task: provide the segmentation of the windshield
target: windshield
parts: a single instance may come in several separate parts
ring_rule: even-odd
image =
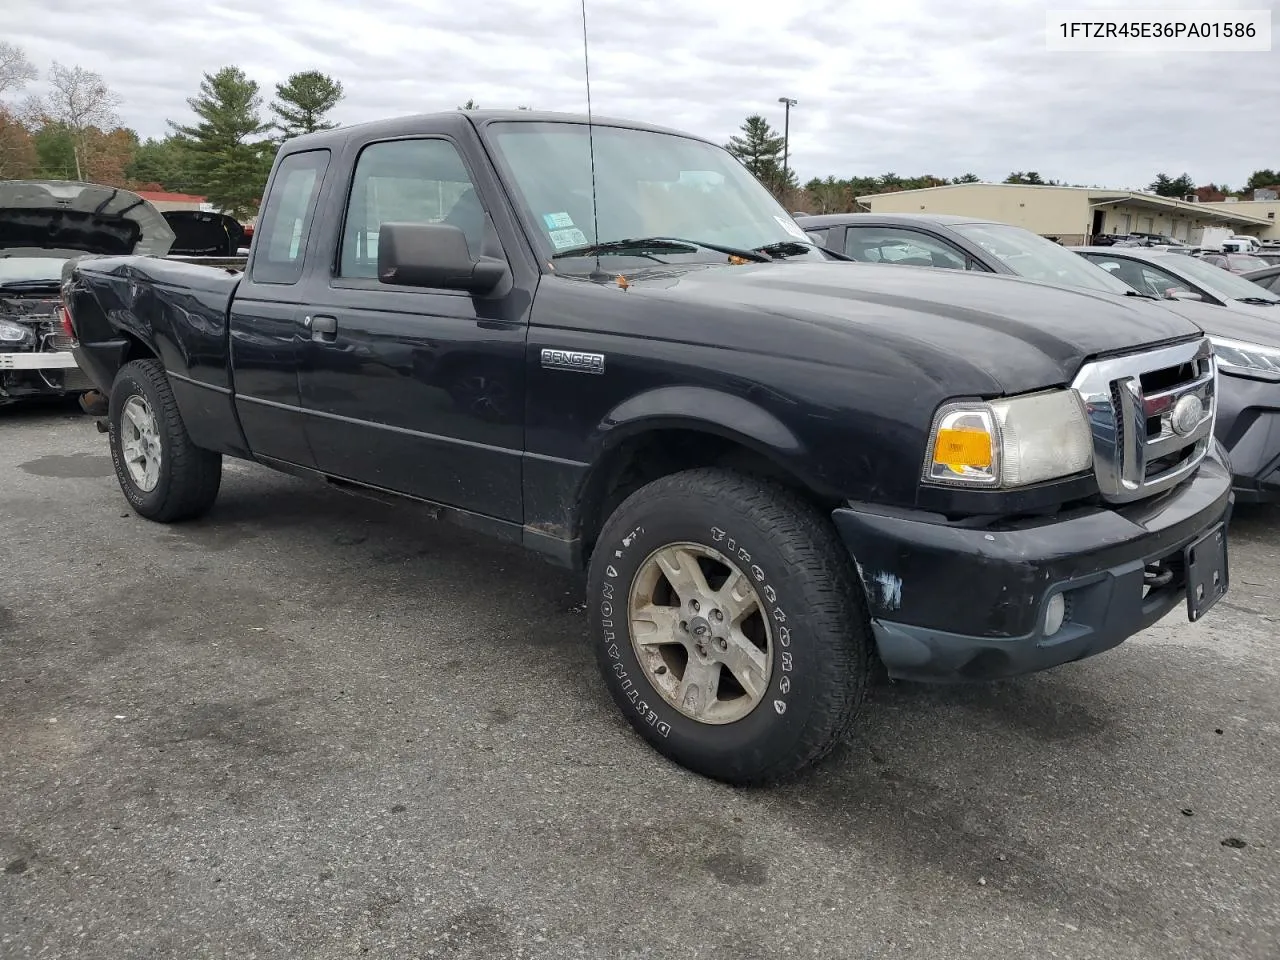
[[[503,122],[492,125],[499,164],[506,167],[527,220],[553,254],[563,254],[598,243],[657,237],[693,241],[748,251],[783,243],[787,259],[828,259],[752,174],[727,151],[707,143],[675,135],[605,126],[593,127],[596,209],[593,217],[592,167],[587,125],[555,122]],[[640,261],[725,260],[724,253],[706,249],[648,249]],[[626,258],[626,248],[608,252]]]
[[[952,224],[953,229],[1000,260],[1018,276],[1062,286],[1082,288],[1126,296],[1133,288],[1063,246],[1022,228],[1001,224],[975,223]]]
[[[1222,268],[1195,258],[1158,254],[1152,256],[1152,261],[1199,284],[1225,299],[1261,299],[1280,302],[1280,297],[1247,279],[1236,275]]]
[[[62,268],[67,259],[63,258],[40,257],[0,257],[0,284],[13,282],[44,281],[60,282]]]

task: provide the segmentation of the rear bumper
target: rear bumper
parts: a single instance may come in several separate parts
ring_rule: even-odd
[[[41,370],[54,370],[77,369],[78,365],[72,352],[53,352],[5,353],[0,353],[0,371]]]
[[[1237,501],[1251,503],[1280,501],[1280,384],[1226,375],[1220,377],[1219,399],[1216,432],[1228,449]]]
[[[1110,650],[1186,601],[1183,548],[1228,519],[1233,503],[1229,470],[1214,449],[1193,478],[1154,503],[1141,503],[1117,509],[1090,508],[1069,515],[981,527],[953,524],[936,515],[910,511],[890,512],[862,504],[834,510],[833,519],[862,576],[879,653],[891,677],[943,681],[996,679],[1039,671]],[[1061,592],[1067,600],[1066,621],[1053,635],[1045,636],[1045,614],[1050,597]],[[1170,580],[1148,590],[1144,581],[1146,566],[1167,561]]]

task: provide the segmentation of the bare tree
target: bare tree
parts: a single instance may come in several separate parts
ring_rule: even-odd
[[[19,91],[29,82],[38,77],[38,71],[27,57],[23,49],[8,41],[0,40],[0,97],[11,91]]]
[[[82,162],[90,129],[95,128],[105,133],[118,122],[116,111],[119,100],[98,74],[78,66],[67,68],[55,61],[49,72],[50,93],[46,97],[34,100],[27,110],[45,121],[64,126],[71,136],[74,147],[77,179],[83,179]]]

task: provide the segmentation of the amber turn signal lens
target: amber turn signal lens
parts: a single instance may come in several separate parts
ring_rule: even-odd
[[[991,467],[993,460],[991,436],[985,431],[968,428],[943,428],[938,431],[935,444],[934,463],[947,467],[955,473],[963,473],[966,468],[984,470]]]

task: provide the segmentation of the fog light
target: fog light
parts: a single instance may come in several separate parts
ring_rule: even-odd
[[[1049,598],[1046,604],[1044,623],[1044,632],[1046,636],[1053,636],[1062,626],[1065,618],[1066,608],[1065,596],[1061,593],[1056,593]]]

